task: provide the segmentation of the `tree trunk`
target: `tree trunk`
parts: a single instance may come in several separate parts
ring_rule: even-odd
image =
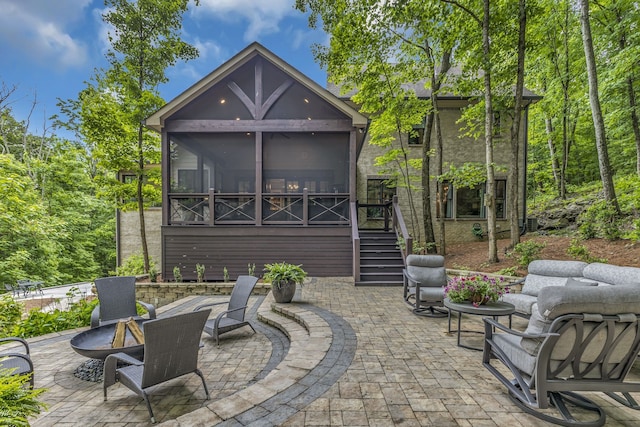
[[[431,76],[432,84],[433,126],[435,127],[436,141],[436,176],[440,177],[443,173],[443,138],[439,113],[438,93],[442,85],[443,80],[451,67],[451,62],[452,48],[443,53],[440,70],[437,76],[435,72],[435,67],[433,67]],[[447,194],[443,194],[443,186],[442,182],[438,181],[437,186],[437,195],[439,199],[437,204],[438,208],[438,222],[440,253],[442,255],[446,255],[446,239],[445,220],[444,203]]]
[[[634,137],[636,148],[636,165],[637,175],[640,176],[640,126],[637,111],[637,106],[634,88],[633,85],[633,80],[630,76],[627,80],[627,87],[631,112],[630,111],[632,127],[634,132]]]
[[[604,198],[614,209],[617,214],[621,213],[619,207],[615,193],[609,159],[604,120],[599,99],[597,73],[594,51],[590,26],[589,9],[589,0],[580,0],[580,14],[583,42],[586,60],[588,81],[589,83],[589,96],[592,113],[601,179],[602,181]]]
[[[138,132],[138,168],[139,168],[137,180],[137,199],[139,216],[140,232],[142,251],[144,263],[144,272],[149,273],[150,264],[146,233],[146,228],[144,210],[143,188],[144,182],[144,163],[143,140],[143,127],[139,125]]]
[[[520,146],[520,129],[522,113],[522,95],[524,87],[525,46],[526,26],[526,0],[519,0],[519,33],[517,53],[518,58],[517,65],[517,74],[514,105],[514,116],[511,128],[511,158],[512,163],[509,173],[509,186],[508,199],[510,227],[511,247],[515,247],[520,241],[519,212],[519,186],[520,170],[519,166],[520,162],[519,158]]]
[[[496,231],[495,180],[493,150],[493,114],[491,84],[491,70],[490,47],[489,25],[490,21],[490,0],[483,0],[482,39],[484,58],[485,111],[485,149],[487,174],[485,202],[487,221],[487,229],[489,248],[489,263],[496,263],[499,261],[498,257]]]
[[[433,219],[431,205],[430,176],[430,162],[431,140],[431,131],[433,127],[433,111],[425,118],[425,129],[423,135],[422,164],[421,176],[422,194],[423,220],[423,226],[425,234],[425,238],[426,248],[428,253],[433,253],[438,249],[434,246],[436,241],[433,228]]]
[[[549,150],[551,161],[552,171],[554,179],[555,184],[559,195],[560,193],[560,176],[559,165],[555,148],[553,137],[553,126],[551,118],[547,117],[545,119],[545,129],[547,136],[547,142]]]

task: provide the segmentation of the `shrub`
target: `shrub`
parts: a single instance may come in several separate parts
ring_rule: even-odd
[[[82,300],[71,304],[68,310],[64,311],[56,309],[51,312],[43,312],[36,309],[30,311],[25,319],[16,325],[14,327],[11,335],[26,338],[33,337],[80,327],[89,326],[92,311],[98,303],[97,299],[92,301]]]
[[[144,258],[142,254],[133,254],[126,259],[121,266],[116,268],[116,276],[136,276],[145,274],[144,265]],[[157,265],[153,259],[150,259],[149,274],[152,270],[157,272]]]
[[[173,274],[175,282],[182,282],[183,280],[182,273],[181,275],[181,270],[179,266],[175,266],[173,269]]]
[[[582,238],[587,239],[602,237],[612,241],[621,238],[621,224],[614,207],[605,201],[600,201],[593,204],[582,212],[578,218],[578,229]]]
[[[23,375],[12,375],[9,369],[0,369],[0,425],[7,426],[29,426],[28,417],[32,415],[40,413],[41,408],[46,410],[46,405],[42,402],[38,401],[37,397],[47,389],[31,389],[25,386],[30,377]]]
[[[200,283],[204,282],[205,272],[205,266],[202,264],[196,264],[197,282]]]
[[[573,258],[586,262],[590,263],[595,262],[600,262],[605,263],[608,261],[605,259],[594,257],[590,254],[585,244],[581,244],[581,239],[575,238],[572,239],[568,248],[567,249],[567,254]]]
[[[516,258],[518,265],[524,268],[528,266],[531,261],[538,259],[539,255],[542,250],[547,245],[544,243],[540,243],[530,240],[528,240],[517,244],[514,248],[512,253],[507,254],[508,256],[512,256]]]
[[[5,337],[12,336],[15,326],[20,322],[24,307],[23,304],[16,301],[12,298],[6,295],[4,295],[0,300],[0,337]]]

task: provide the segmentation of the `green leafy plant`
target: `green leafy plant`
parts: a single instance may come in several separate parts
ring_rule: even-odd
[[[526,268],[532,260],[537,260],[542,250],[545,248],[546,244],[533,241],[534,240],[530,240],[519,243],[514,247],[513,252],[506,254],[511,257],[515,257],[519,266]]]
[[[90,324],[91,313],[98,303],[97,299],[89,301],[83,299],[70,305],[68,310],[64,310],[56,309],[50,312],[43,312],[35,309],[30,311],[26,317],[18,324],[13,328],[12,335],[27,338],[70,329],[87,326]]]
[[[183,276],[182,278],[181,270],[179,266],[175,266],[173,269],[173,274],[175,282],[179,282],[178,283],[183,281]]]
[[[12,298],[6,295],[4,295],[0,300],[0,337],[5,337],[12,336],[15,326],[20,322],[24,307],[22,303],[16,301]]]
[[[497,274],[504,276],[515,276],[516,274],[517,268],[515,267],[507,267],[498,271]]]
[[[29,376],[23,375],[12,375],[10,369],[0,369],[0,425],[7,426],[29,426],[28,417],[40,413],[41,409],[46,409],[47,405],[37,399],[40,394],[44,393],[47,389],[42,388],[38,389],[31,389],[25,386],[29,379]]]
[[[157,282],[158,271],[154,263],[149,269],[149,280],[154,283]]]
[[[227,267],[223,267],[223,281],[225,282],[229,282],[230,280],[230,276]]]
[[[306,271],[302,269],[302,265],[296,265],[284,262],[279,263],[265,264],[264,269],[265,273],[263,278],[274,286],[280,287],[282,284],[291,282],[298,284],[302,284],[307,275]]]
[[[598,237],[602,237],[611,240],[615,240],[621,237],[621,225],[620,220],[617,216],[616,209],[610,204],[605,201],[600,201],[589,206],[578,218],[578,229],[581,235],[584,239],[588,239]]]
[[[476,307],[482,304],[497,301],[503,294],[508,293],[509,288],[505,285],[506,281],[502,278],[491,277],[484,275],[474,275],[472,276],[456,276],[451,279],[445,289],[445,296],[453,302],[458,303],[469,301]]]
[[[586,262],[590,263],[595,262],[599,262],[606,263],[608,260],[596,257],[595,257],[590,254],[586,246],[582,242],[579,238],[573,238],[570,243],[569,247],[567,249],[567,254],[576,259]]]
[[[205,265],[201,264],[196,264],[197,282],[200,283],[204,282],[205,274]]]
[[[255,274],[255,263],[251,264],[250,262],[248,265],[248,274],[252,276],[256,275]]]
[[[125,259],[122,265],[116,268],[116,276],[136,276],[145,274],[144,263],[144,258],[142,254],[134,254]],[[150,276],[152,271],[155,271],[157,275],[157,264],[152,260],[150,260],[149,271]]]

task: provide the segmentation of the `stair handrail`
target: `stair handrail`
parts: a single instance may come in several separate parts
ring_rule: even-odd
[[[357,202],[350,202],[350,211],[351,227],[353,254],[353,270],[354,280],[356,283],[360,281],[360,240],[358,226],[358,209]]]
[[[392,218],[392,228],[395,232],[397,236],[402,238],[405,243],[404,250],[401,244],[400,248],[404,260],[408,255],[413,253],[413,239],[408,232],[406,225],[403,218],[401,210],[398,203],[398,196],[394,194],[392,201],[392,209],[393,213]]]

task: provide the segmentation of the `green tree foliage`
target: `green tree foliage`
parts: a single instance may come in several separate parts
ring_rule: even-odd
[[[26,166],[15,159],[13,155],[0,154],[0,237],[0,281],[14,283],[19,279],[28,278],[58,283],[60,278],[58,270],[61,246],[56,237],[62,228],[62,221],[48,215],[47,209],[28,174]]]
[[[197,57],[198,50],[180,39],[182,16],[189,4],[189,0],[105,0],[106,10],[103,14],[103,21],[108,24],[110,48],[106,55],[110,65],[110,69],[98,71],[94,78],[79,95],[78,100],[67,100],[60,103],[63,112],[69,117],[68,126],[79,134],[91,148],[93,156],[98,160],[98,165],[106,172],[98,177],[104,195],[111,195],[121,209],[138,209],[140,232],[145,273],[149,271],[150,263],[146,235],[144,208],[161,200],[159,168],[152,166],[160,163],[160,136],[144,127],[144,119],[162,106],[164,102],[158,93],[158,86],[167,81],[165,70],[179,61],[186,61]],[[117,174],[127,171],[133,179],[121,181]]]
[[[84,146],[60,140],[54,136],[36,136],[29,133],[28,122],[18,122],[13,118],[11,110],[0,103],[0,139],[2,143],[2,153],[0,157],[0,280],[7,283],[14,283],[20,279],[42,280],[48,285],[90,280],[107,272],[115,263],[114,225],[113,210],[109,205],[95,197],[93,180],[94,166]]]

